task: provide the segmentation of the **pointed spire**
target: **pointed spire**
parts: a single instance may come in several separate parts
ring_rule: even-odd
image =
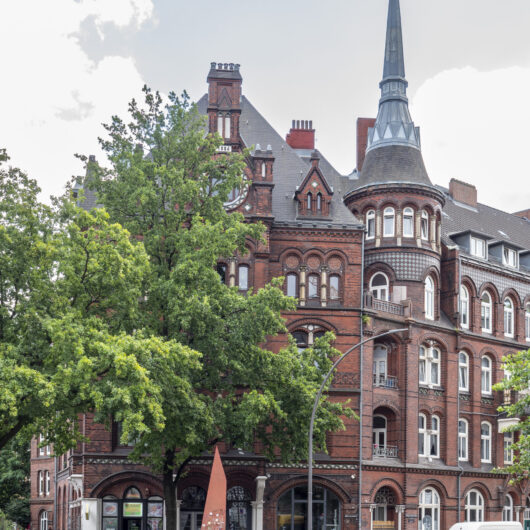
[[[403,47],[400,7],[399,0],[390,0],[388,13],[385,55],[383,79],[398,77],[404,79],[405,73]]]

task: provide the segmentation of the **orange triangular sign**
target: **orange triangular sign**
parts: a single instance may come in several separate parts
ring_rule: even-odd
[[[201,526],[201,530],[226,530],[226,505],[227,483],[225,474],[219,453],[218,448],[216,447],[207,494],[203,518]]]

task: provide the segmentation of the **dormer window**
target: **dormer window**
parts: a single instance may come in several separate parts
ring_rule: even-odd
[[[517,266],[517,253],[515,250],[508,247],[504,246],[503,251],[503,263],[504,265],[516,268]]]
[[[470,251],[471,255],[477,257],[485,259],[486,257],[486,247],[485,240],[471,236],[470,241]]]

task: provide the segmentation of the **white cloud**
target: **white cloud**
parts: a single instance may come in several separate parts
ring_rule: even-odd
[[[527,161],[530,141],[530,102],[527,94],[530,83],[530,68],[514,67],[481,73],[472,67],[445,71],[428,80],[420,87],[411,103],[411,111],[415,122],[421,126],[423,155],[431,178],[434,182],[445,185],[454,177],[476,185],[480,202],[508,211],[515,211],[530,208],[530,166]]]
[[[27,0],[23,2],[10,2],[4,6],[0,24],[0,43],[2,71],[2,82],[0,86],[0,147],[6,147],[11,157],[11,163],[22,168],[39,181],[45,195],[60,193],[70,176],[81,172],[80,164],[72,155],[77,152],[98,154],[97,136],[103,133],[101,122],[108,122],[112,114],[125,115],[128,101],[139,93],[144,83],[131,57],[106,57],[97,63],[89,59],[80,46],[76,36],[83,21],[91,16],[100,29],[104,23],[111,23],[119,27],[139,27],[153,16],[152,0],[55,0],[49,3],[38,0]]]

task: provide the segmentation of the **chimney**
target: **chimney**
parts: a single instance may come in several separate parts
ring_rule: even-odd
[[[315,130],[312,125],[312,121],[302,120],[292,120],[292,126],[289,132],[286,136],[286,141],[288,145],[294,149],[305,149],[314,150],[315,146]]]
[[[514,212],[514,215],[518,216],[524,218],[522,219],[530,220],[530,208],[528,209],[517,212]]]
[[[357,170],[360,172],[362,169],[366,153],[367,144],[368,136],[368,129],[374,127],[376,120],[375,118],[357,118]]]
[[[476,187],[472,185],[458,180],[453,178],[449,184],[449,193],[455,201],[475,207],[477,206],[477,191]]]

